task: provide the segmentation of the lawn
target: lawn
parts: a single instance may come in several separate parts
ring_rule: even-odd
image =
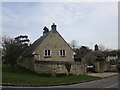
[[[64,76],[60,76],[52,77],[49,75],[47,76],[39,75],[35,73],[25,69],[21,67],[17,66],[15,72],[12,72],[12,70],[10,66],[11,65],[2,65],[2,83],[6,83],[17,84],[58,84],[62,83],[75,82],[87,80],[90,80],[98,78],[99,77],[95,77],[86,75],[76,75]]]

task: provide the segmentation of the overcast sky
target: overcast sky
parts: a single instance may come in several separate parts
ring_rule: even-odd
[[[19,35],[28,35],[32,43],[41,36],[43,31],[43,27],[46,26],[51,30],[51,26],[53,22],[57,25],[57,29],[59,33],[63,36],[65,40],[69,43],[73,40],[79,41],[78,42],[78,46],[82,46],[84,45],[89,47],[92,48],[92,46],[96,44],[96,43],[105,46],[106,49],[117,49],[118,47],[118,9],[117,2],[90,2],[25,2],[9,2],[10,3],[6,2],[2,3],[2,29],[3,35],[8,35],[12,37],[15,37]]]

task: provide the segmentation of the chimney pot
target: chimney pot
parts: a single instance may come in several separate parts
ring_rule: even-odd
[[[56,30],[57,25],[56,27],[55,23],[53,23],[53,25],[51,27],[52,30]]]

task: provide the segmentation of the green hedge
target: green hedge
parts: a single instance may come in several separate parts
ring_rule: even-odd
[[[78,57],[74,58],[75,62],[81,62],[81,58],[76,58]]]
[[[105,58],[96,58],[96,61],[105,61]]]

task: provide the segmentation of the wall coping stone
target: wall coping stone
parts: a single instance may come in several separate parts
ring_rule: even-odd
[[[39,60],[35,60],[35,64],[70,64],[75,65],[73,64],[78,65],[83,64],[80,62],[74,62],[62,61],[51,61]]]

